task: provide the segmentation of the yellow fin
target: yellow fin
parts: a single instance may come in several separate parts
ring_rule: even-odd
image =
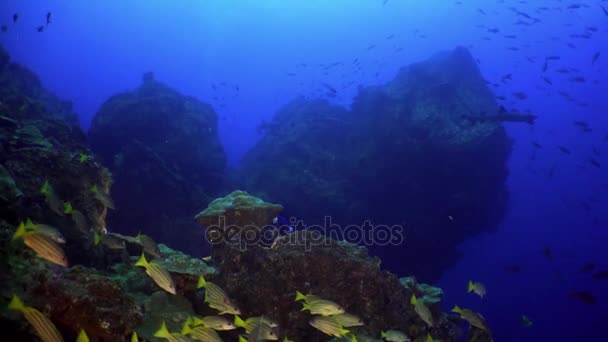
[[[412,294],[410,301],[410,302],[412,305],[416,305],[418,302],[416,297],[415,294]]]
[[[95,246],[99,245],[101,241],[101,237],[97,231],[94,231],[93,235],[94,243]]]
[[[168,330],[165,321],[162,321],[161,326],[154,334],[155,337],[164,338],[169,338],[172,336],[170,332]]]
[[[237,327],[245,328],[246,327],[246,323],[242,318],[237,315],[235,315],[234,324]]]
[[[302,293],[298,291],[296,291],[296,294],[295,301],[305,300],[306,298],[306,296]]]
[[[26,308],[22,301],[20,299],[16,294],[14,294],[8,306],[9,309],[13,310],[22,311]]]
[[[131,338],[131,342],[139,342],[138,336],[136,332],[134,331],[132,334]]]
[[[145,257],[144,253],[142,251],[142,254],[139,259],[135,264],[135,266],[141,266],[147,268],[149,267],[149,264]]]
[[[468,291],[469,293],[473,291],[475,287],[473,282],[471,281],[469,281],[468,284]]]
[[[79,335],[78,336],[76,342],[89,342],[89,339],[84,329],[80,329]]]
[[[23,222],[21,222],[18,227],[18,228],[13,236],[13,240],[19,238],[24,236],[26,232],[25,225]]]
[[[73,210],[73,208],[70,202],[65,202],[64,205],[64,213],[67,214],[72,214]]]
[[[208,284],[207,283],[203,275],[202,274],[199,278],[197,285],[197,289],[199,289],[204,287]]]
[[[457,313],[462,313],[462,309],[457,305],[455,305],[453,309],[450,311]]]

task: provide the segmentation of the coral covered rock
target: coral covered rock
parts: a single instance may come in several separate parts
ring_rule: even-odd
[[[268,203],[243,191],[235,191],[226,196],[213,200],[206,209],[195,216],[195,220],[201,225],[208,226],[221,224],[222,219],[226,225],[233,225],[243,227],[250,225],[261,227],[271,224],[274,218],[282,211],[283,207],[277,204]]]
[[[217,116],[211,107],[191,97],[185,96],[155,80],[152,74],[147,73],[142,85],[133,91],[113,96],[103,104],[93,120],[89,135],[92,149],[101,156],[112,172],[115,181],[114,194],[117,209],[108,216],[108,224],[110,228],[129,234],[135,234],[140,230],[157,239],[185,250],[195,251],[200,248],[200,231],[196,230],[191,218],[201,203],[206,203],[217,195],[224,181],[225,156],[217,134]]]
[[[79,127],[70,103],[60,100],[43,88],[38,79],[31,71],[17,64],[9,62],[7,53],[1,48],[2,64],[0,76],[0,215],[12,229],[20,222],[30,218],[35,222],[55,226],[67,239],[66,250],[71,263],[96,263],[100,261],[99,255],[92,251],[90,241],[94,231],[100,232],[105,226],[106,205],[98,199],[99,194],[108,194],[111,181],[109,173],[91,154],[84,134]],[[83,224],[79,225],[68,215],[63,213],[63,202],[68,202],[83,215]],[[56,194],[51,204],[40,191],[46,181]],[[92,185],[97,189],[97,193],[91,191]]]
[[[239,173],[239,186],[253,194],[284,205],[287,213],[304,220],[306,225],[323,223],[328,216],[335,225],[361,224],[365,221],[402,226],[406,242],[396,245],[370,246],[372,252],[383,257],[387,268],[400,274],[413,274],[426,281],[433,281],[460,256],[456,246],[466,238],[493,227],[504,216],[507,197],[505,182],[507,176],[506,163],[512,145],[500,123],[471,123],[462,116],[497,113],[498,106],[480,73],[473,58],[464,47],[452,51],[438,54],[426,61],[403,68],[392,81],[383,86],[362,88],[354,99],[351,111],[320,101],[296,100],[281,109],[267,126],[273,127],[244,158]],[[424,263],[401,263],[403,259],[413,260],[423,257]]]

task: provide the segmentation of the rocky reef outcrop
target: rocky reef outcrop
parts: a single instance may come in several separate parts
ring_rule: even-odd
[[[155,80],[151,72],[143,76],[143,83],[135,90],[113,96],[105,102],[95,116],[89,134],[91,148],[100,156],[111,171],[114,181],[114,194],[117,209],[108,216],[108,228],[134,235],[140,231],[184,250],[195,251],[200,249],[200,235],[191,218],[201,204],[207,203],[217,195],[224,182],[225,156],[218,137],[217,116],[211,107],[191,97],[185,96]]]
[[[88,147],[86,137],[80,128],[70,102],[61,100],[43,88],[37,76],[27,69],[10,61],[8,53],[0,46],[0,224],[4,227],[15,227],[19,222],[28,219],[57,227],[66,239],[68,260],[78,259],[82,262],[97,263],[101,261],[91,247],[93,234],[104,229],[111,182],[110,174],[92,154]],[[72,217],[64,212],[64,202],[69,202],[72,207],[83,215],[78,225]],[[49,191],[46,195],[41,191],[46,182]]]
[[[432,282],[459,257],[456,246],[467,237],[492,228],[504,215],[508,195],[505,184],[507,175],[506,162],[512,145],[500,123],[472,123],[463,116],[490,114],[497,112],[498,106],[469,52],[463,47],[452,51],[438,54],[426,61],[403,68],[393,80],[383,86],[361,88],[349,111],[322,101],[295,100],[279,111],[267,126],[265,137],[244,157],[238,176],[241,187],[252,193],[284,205],[288,214],[300,218],[307,224],[325,224],[327,217],[331,217],[331,223],[340,225],[361,224],[368,220],[373,224],[397,225],[403,227],[404,242],[398,244],[370,245],[372,252],[381,256],[387,268],[400,274],[413,274],[422,279]],[[402,260],[421,260],[425,262],[405,264]]]
[[[264,217],[269,207],[276,207],[244,192],[239,191],[213,202],[208,209],[198,215],[214,226],[204,225],[205,229],[217,229],[216,222],[224,220],[224,227],[240,227],[230,232],[232,239],[217,239],[212,246],[212,262],[218,271],[210,278],[224,289],[247,317],[263,315],[278,323],[277,336],[287,336],[298,341],[326,341],[329,337],[309,326],[311,315],[301,309],[301,304],[295,301],[296,291],[319,296],[336,302],[348,312],[356,315],[362,319],[365,325],[349,329],[361,340],[371,340],[380,336],[380,332],[392,329],[403,331],[414,341],[423,341],[429,333],[435,340],[456,341],[462,334],[459,327],[460,319],[441,312],[440,304],[443,296],[441,289],[418,283],[414,278],[404,278],[400,281],[395,275],[381,269],[379,259],[368,255],[366,248],[343,241],[334,241],[315,231],[305,230],[275,235],[275,242],[269,247],[263,245],[261,235],[256,239],[249,234],[253,231],[236,223],[243,220],[258,227],[273,227],[272,219],[265,221],[258,218]],[[431,310],[434,321],[432,328],[423,322],[409,301],[412,295],[419,297]],[[224,213],[240,209],[233,205],[235,196],[248,206],[242,215],[225,217]]]

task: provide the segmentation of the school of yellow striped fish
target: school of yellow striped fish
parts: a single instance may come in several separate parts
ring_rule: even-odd
[[[216,284],[207,280],[201,275],[195,288],[205,290],[204,301],[211,309],[217,310],[217,315],[202,317],[188,317],[179,332],[170,332],[164,320],[153,336],[170,341],[194,341],[221,342],[222,338],[218,332],[243,329],[243,333],[239,334],[239,342],[274,341],[279,339],[276,333],[278,324],[268,317],[261,316],[241,318],[242,312],[224,290]],[[347,328],[364,326],[363,320],[354,314],[348,313],[339,304],[314,294],[306,294],[296,291],[295,302],[302,303],[302,311],[309,311],[312,317],[308,324],[330,337],[344,338],[351,342],[357,342],[357,336]],[[68,260],[62,246],[66,240],[57,228],[41,223],[36,223],[28,218],[25,222],[21,222],[13,236],[14,241],[23,240],[23,244],[35,252],[37,256],[59,266],[68,267]],[[177,294],[176,286],[169,272],[154,260],[148,261],[145,254],[158,258],[162,255],[155,241],[142,233],[131,239],[142,246],[142,254],[134,266],[143,268],[145,272],[159,288],[173,295]],[[29,323],[38,337],[44,342],[59,342],[64,341],[59,331],[50,319],[37,309],[24,304],[15,293],[7,308],[20,312]],[[57,195],[49,182],[45,181],[40,191],[51,210],[60,215],[70,215],[76,227],[85,234],[89,234],[90,227],[84,214],[76,209],[68,202],[63,202]],[[94,231],[92,239],[95,245],[103,243],[110,248],[124,248],[124,239],[118,234]],[[481,314],[455,306],[452,311],[473,326],[488,331],[487,323]],[[431,310],[413,294],[410,303],[422,321],[432,328],[434,322]],[[381,331],[380,339],[391,342],[404,342],[412,340],[405,333],[397,330]],[[482,298],[486,293],[485,285],[478,282],[468,282],[468,292],[473,292]],[[90,189],[102,204],[108,206],[113,205],[110,196],[102,193],[93,184]],[[75,342],[89,342],[86,331],[81,329]],[[136,342],[140,339],[134,330],[131,334],[131,342]],[[436,341],[428,333],[425,342]],[[285,337],[282,342],[291,342],[289,338]],[[228,319],[225,315],[233,315],[234,319]],[[533,323],[528,318],[528,326]],[[209,261],[209,257],[202,259]]]

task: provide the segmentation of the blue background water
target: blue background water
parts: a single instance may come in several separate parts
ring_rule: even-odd
[[[594,280],[578,271],[588,261],[608,269],[607,153],[608,115],[606,76],[608,19],[598,5],[607,1],[578,1],[589,7],[569,10],[570,1],[464,1],[459,6],[455,1],[433,0],[424,1],[372,0],[311,0],[95,1],[5,0],[0,3],[0,24],[8,24],[9,32],[0,35],[0,40],[15,60],[37,72],[45,86],[61,97],[73,100],[85,130],[100,104],[111,95],[137,87],[144,72],[154,70],[156,78],[182,92],[213,104],[220,117],[220,133],[232,167],[259,137],[254,128],[296,95],[323,96],[323,83],[333,84],[340,95],[332,101],[348,106],[359,85],[383,84],[394,76],[399,67],[421,60],[436,52],[462,45],[471,48],[485,78],[501,87],[492,87],[497,96],[504,95],[506,107],[532,111],[541,117],[533,128],[523,124],[506,124],[510,136],[515,142],[509,165],[510,212],[495,232],[469,240],[461,246],[465,257],[438,283],[446,292],[446,310],[454,304],[479,310],[487,317],[498,341],[603,340],[602,329],[608,318],[608,280]],[[484,300],[465,293],[468,279],[485,282],[489,293]],[[590,305],[568,299],[569,292],[586,289],[596,293],[598,304]],[[520,18],[508,8],[513,6],[543,21],[533,26],[513,25]],[[578,68],[587,80],[584,84],[567,81],[571,76],[553,72],[558,67]],[[550,86],[541,79],[543,59],[548,55],[561,55],[561,60],[552,62],[546,74],[554,83]],[[585,134],[571,123],[576,119],[589,122],[594,131]],[[576,39],[569,36],[585,32],[590,25],[598,29],[590,39]],[[526,314],[536,323],[530,330],[520,326],[519,315]],[[34,29],[44,23],[47,10],[53,13],[52,22],[42,34]],[[594,146],[599,152],[600,169],[588,163]],[[523,271],[518,274],[505,273],[504,265],[519,264]],[[586,108],[565,99],[557,91],[566,91]],[[542,255],[544,245],[553,249],[553,261]],[[519,101],[510,94],[523,90],[529,98]],[[336,62],[344,62],[325,74],[322,66]],[[358,57],[364,72],[356,73],[352,61]],[[570,147],[572,155],[561,154],[556,145]],[[599,60],[592,67],[591,60],[595,51],[602,51]],[[533,140],[542,145],[533,161]],[[512,80],[503,85],[499,78],[512,72]],[[14,11],[21,15],[16,25],[10,21]],[[498,35],[486,31],[492,27],[500,29]],[[538,12],[539,6],[548,6],[549,10]],[[504,38],[514,33],[516,39]]]

